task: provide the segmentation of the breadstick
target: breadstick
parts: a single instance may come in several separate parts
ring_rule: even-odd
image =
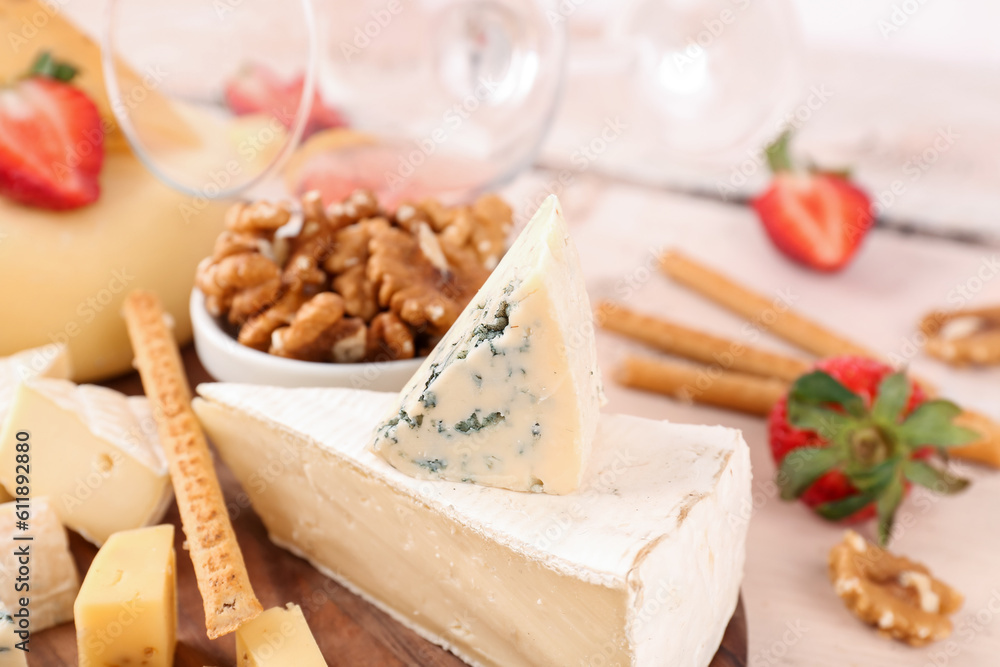
[[[811,366],[807,361],[768,351],[633,311],[619,304],[603,301],[598,304],[595,315],[596,322],[602,327],[648,344],[665,352],[729,370],[792,381],[807,372]]]
[[[955,424],[977,431],[982,435],[981,439],[964,446],[948,448],[948,452],[952,457],[984,464],[996,468],[1000,468],[1000,426],[984,415],[973,411],[966,410],[955,419]]]
[[[793,311],[790,304],[774,299],[769,299],[744,287],[676,250],[670,250],[660,257],[660,270],[673,279],[745,318],[756,325],[768,330],[801,349],[821,357],[844,355],[856,355],[878,358],[877,354],[866,348],[842,337]]]
[[[154,293],[133,290],[126,299],[123,310],[143,386],[151,405],[169,468],[182,522],[204,607],[208,637],[213,639],[231,632],[261,613],[262,608],[252,589],[242,555],[231,524],[206,440],[190,405],[190,392],[176,343],[168,327],[160,300]]]
[[[739,411],[754,415],[768,415],[776,402],[788,392],[788,384],[779,380],[726,371],[717,368],[691,366],[643,357],[630,356],[626,358],[616,372],[616,380],[627,386],[665,394],[683,401],[691,401]]]

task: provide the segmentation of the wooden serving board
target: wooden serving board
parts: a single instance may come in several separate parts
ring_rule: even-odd
[[[428,642],[320,573],[305,561],[272,544],[263,525],[247,503],[238,483],[223,463],[217,461],[217,471],[230,508],[230,513],[257,595],[265,608],[296,601],[301,607],[330,667],[461,667],[465,664],[450,653]],[[234,664],[235,643],[232,635],[213,641],[206,637],[202,604],[191,563],[182,547],[183,535],[175,504],[164,519],[177,527],[175,546],[177,550],[179,621],[175,667],[225,666]],[[32,636],[29,662],[32,667],[62,667],[78,664],[73,624],[65,624]],[[747,628],[744,608],[741,600],[711,667],[747,667]],[[74,533],[70,533],[71,548],[82,578],[98,549]],[[212,380],[190,349],[183,354],[191,385]],[[142,394],[139,376],[134,373],[104,384],[127,394]]]

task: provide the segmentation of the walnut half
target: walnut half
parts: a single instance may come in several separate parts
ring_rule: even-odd
[[[985,365],[1000,364],[1000,307],[979,309],[959,310],[948,312],[935,312],[925,316],[919,327],[927,337],[925,348],[928,354],[956,366],[963,366],[968,364]]]
[[[864,622],[877,628],[880,634],[902,641],[913,646],[922,646],[949,636],[953,628],[950,618],[963,604],[963,596],[946,584],[934,578],[926,567],[871,544],[854,531],[848,531],[843,540],[831,550],[829,560],[829,575],[835,590],[851,612]]]

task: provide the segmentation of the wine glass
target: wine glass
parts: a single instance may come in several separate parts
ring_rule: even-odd
[[[319,190],[326,201],[338,200],[357,187],[371,188],[389,208],[401,200],[432,196],[450,204],[501,185],[532,161],[550,125],[561,88],[566,43],[565,28],[546,19],[556,0],[325,0],[276,3],[266,0],[176,1],[112,0],[105,27],[105,68],[112,99],[127,101],[130,71],[159,67],[168,73],[156,89],[182,117],[200,128],[200,144],[188,146],[163,129],[168,123],[156,105],[118,103],[115,111],[137,155],[162,179],[177,188],[207,198],[236,196],[250,189]],[[295,100],[283,109],[240,115],[240,73],[249,66],[276,91],[300,81]],[[318,124],[316,108],[335,121]],[[269,178],[288,160],[280,182]]]
[[[622,14],[614,29],[616,39],[631,55],[630,87],[626,95],[628,107],[645,116],[646,124],[653,129],[648,138],[650,151],[702,164],[728,164],[775,137],[793,105],[802,73],[802,52],[794,9],[788,0],[636,0]]]
[[[114,114],[137,157],[163,182],[198,199],[231,198],[265,181],[294,151],[306,129],[315,92],[318,49],[315,18],[310,0],[275,3],[271,0],[170,0],[108,0],[104,24],[102,63]]]

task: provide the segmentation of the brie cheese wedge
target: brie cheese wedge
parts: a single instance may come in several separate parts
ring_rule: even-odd
[[[195,410],[216,447],[243,486],[273,539],[429,640],[447,648],[472,665],[497,666],[609,665],[703,667],[711,661],[737,603],[744,561],[747,523],[740,513],[751,500],[749,451],[739,431],[718,427],[688,426],[621,415],[601,415],[581,489],[568,495],[515,493],[479,485],[415,479],[393,468],[370,450],[371,433],[382,416],[399,402],[397,395],[344,389],[291,389],[231,384],[201,384]]]

